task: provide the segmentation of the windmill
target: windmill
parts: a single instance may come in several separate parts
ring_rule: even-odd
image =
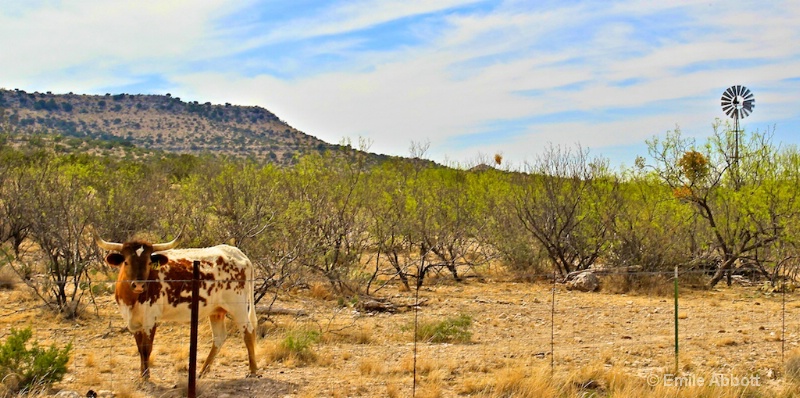
[[[755,105],[755,101],[754,96],[749,89],[741,85],[735,85],[726,89],[721,98],[721,103],[722,109],[729,117],[733,118],[734,122],[735,145],[734,152],[734,162],[738,162],[739,156],[739,119],[745,118],[752,112]]]

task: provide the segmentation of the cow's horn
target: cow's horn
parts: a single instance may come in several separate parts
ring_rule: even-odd
[[[171,241],[166,243],[153,244],[153,251],[163,251],[172,249],[176,247],[180,239],[183,232],[183,228],[180,233]]]
[[[92,231],[96,243],[100,248],[111,251],[121,251],[123,247],[123,243],[108,242],[104,240],[98,235],[96,231]]]

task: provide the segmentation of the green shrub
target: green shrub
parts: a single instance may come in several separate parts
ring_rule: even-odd
[[[296,330],[290,332],[281,343],[281,346],[291,352],[296,353],[301,353],[309,350],[312,345],[320,341],[320,333],[315,330]]]
[[[298,360],[303,363],[310,363],[316,361],[316,355],[312,349],[312,346],[320,341],[321,336],[319,331],[303,329],[289,331],[285,337],[269,355],[273,361],[284,361],[291,358]]]
[[[6,385],[7,389],[22,392],[26,392],[38,387],[49,385],[62,379],[67,370],[66,366],[72,346],[68,344],[62,351],[52,344],[48,350],[39,346],[37,342],[28,343],[32,336],[32,332],[30,328],[19,330],[12,328],[11,334],[0,347],[0,374],[4,381],[13,380],[15,385]]]
[[[456,317],[451,317],[438,322],[425,323],[418,325],[416,335],[417,339],[434,343],[467,343],[471,341],[472,333],[469,329],[472,322],[472,316],[461,314]]]

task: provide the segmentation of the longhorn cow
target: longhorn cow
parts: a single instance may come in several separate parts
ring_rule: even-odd
[[[107,265],[120,268],[114,295],[122,316],[135,338],[140,358],[141,378],[148,379],[150,374],[149,361],[157,326],[160,321],[190,322],[191,287],[193,264],[196,260],[200,262],[199,317],[209,317],[213,336],[213,344],[200,372],[201,377],[206,373],[226,339],[225,315],[229,314],[243,335],[248,354],[250,377],[257,374],[255,347],[257,320],[255,310],[253,281],[254,271],[252,264],[242,251],[226,244],[213,247],[175,250],[181,234],[171,242],[154,244],[139,240],[121,243],[107,242],[95,233],[95,242],[101,248],[112,252],[105,257]]]

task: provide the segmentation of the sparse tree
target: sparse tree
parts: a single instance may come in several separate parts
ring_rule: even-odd
[[[55,159],[30,171],[34,175],[36,183],[32,188],[30,199],[30,238],[37,244],[44,256],[48,283],[41,286],[31,281],[26,281],[48,305],[69,319],[79,315],[81,302],[89,287],[89,275],[88,270],[91,263],[96,257],[95,247],[85,237],[95,205],[95,190],[91,181],[98,169],[92,158],[82,158],[77,159],[65,158]]]
[[[697,223],[697,218],[690,209],[673,200],[672,191],[642,165],[624,174],[620,189],[621,195],[624,199],[624,206],[621,206],[615,219],[613,237],[605,259],[608,266],[621,267],[639,271],[661,271],[672,270],[675,265],[690,264],[695,258],[702,258],[704,251],[702,242],[707,233],[707,229]]]
[[[410,287],[409,281],[411,256],[411,245],[407,238],[406,229],[409,207],[407,198],[411,164],[398,160],[387,162],[371,171],[369,184],[373,189],[374,195],[367,206],[367,217],[369,228],[369,233],[377,252],[372,276],[367,286],[367,293],[369,293],[373,281],[382,273],[381,259],[387,261],[393,268],[390,280],[396,275],[407,291]]]
[[[161,222],[166,218],[172,204],[167,176],[162,171],[155,171],[140,162],[120,161],[112,165],[100,166],[93,187],[97,209],[91,215],[91,223],[101,229],[102,235],[117,242],[129,240],[135,235],[142,232],[167,229],[165,232],[177,233],[178,226],[162,228]]]
[[[323,154],[313,153],[303,157],[287,174],[286,187],[281,190],[291,199],[286,213],[281,221],[282,225],[291,225],[295,232],[290,235],[296,241],[303,241],[298,261],[302,266],[325,277],[334,291],[344,295],[360,294],[361,285],[367,281],[356,269],[364,260],[369,242],[365,224],[362,220],[366,185],[364,153],[345,148],[338,152],[333,151]]]
[[[30,231],[30,222],[29,205],[31,198],[32,188],[35,183],[34,176],[30,171],[30,162],[35,162],[36,154],[31,157],[16,151],[0,151],[0,199],[0,244],[10,241],[12,246],[15,258],[20,258],[20,247]]]
[[[279,181],[277,177],[278,172],[273,165],[259,166],[251,162],[242,162],[230,161],[223,164],[218,172],[213,174],[209,173],[203,176],[204,181],[201,185],[205,187],[199,194],[203,195],[206,209],[213,214],[220,227],[218,240],[223,241],[232,240],[235,246],[241,246],[248,240],[254,238],[263,232],[269,227],[275,216],[275,204]]]
[[[691,139],[682,137],[679,128],[668,134],[663,140],[655,139],[648,142],[651,155],[656,161],[655,169],[659,176],[671,189],[675,198],[691,206],[698,216],[704,220],[711,232],[711,239],[707,243],[718,255],[720,259],[715,273],[709,282],[710,286],[715,286],[726,274],[730,285],[733,266],[740,261],[765,261],[758,254],[778,243],[785,235],[787,223],[796,222],[798,211],[798,193],[793,184],[797,181],[797,164],[791,161],[792,156],[779,156],[779,152],[770,143],[771,134],[755,133],[741,133],[738,159],[733,156],[736,138],[729,126],[717,121],[713,126],[714,134],[703,147],[697,147]]]
[[[606,162],[601,159],[588,159],[588,152],[578,146],[575,150],[551,145],[528,169],[528,174],[519,176],[520,188],[513,197],[518,219],[528,232],[539,242],[558,273],[564,278],[572,271],[586,269],[605,253],[609,242],[608,237],[620,203],[617,178],[609,172]]]

